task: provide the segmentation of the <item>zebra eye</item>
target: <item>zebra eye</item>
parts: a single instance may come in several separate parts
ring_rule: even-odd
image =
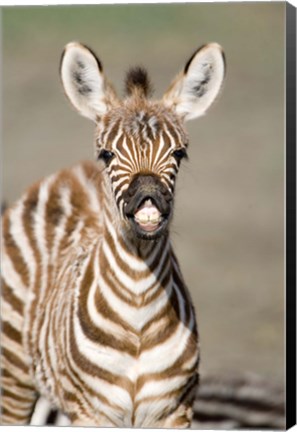
[[[178,149],[173,152],[173,156],[179,161],[183,158],[187,158],[187,156],[186,149]]]
[[[99,154],[98,156],[98,160],[102,160],[107,164],[109,163],[114,156],[114,153],[110,151],[102,149]]]

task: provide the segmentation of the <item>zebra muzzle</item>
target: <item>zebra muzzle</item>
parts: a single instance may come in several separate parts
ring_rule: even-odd
[[[153,238],[154,235],[158,236],[165,229],[171,213],[172,205],[172,196],[164,185],[156,175],[137,175],[132,181],[124,196],[125,205],[124,209],[125,215],[132,225],[138,236],[145,238]]]

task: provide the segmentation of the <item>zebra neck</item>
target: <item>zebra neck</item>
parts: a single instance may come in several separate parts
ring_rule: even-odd
[[[102,242],[102,246],[109,249],[115,258],[117,257],[129,266],[131,266],[131,270],[137,270],[137,268],[151,267],[156,259],[159,257],[159,260],[165,252],[168,256],[171,252],[170,242],[168,236],[163,236],[159,239],[150,241],[151,240],[133,239],[132,237],[125,235],[119,227],[115,225],[107,218],[105,218],[104,232]]]
[[[148,292],[166,288],[170,284],[172,269],[172,258],[170,242],[168,236],[165,236],[158,241],[132,241],[123,235],[120,229],[116,226],[106,217],[105,222],[104,232],[98,255],[98,279],[104,278],[109,280],[110,286],[119,287],[124,291],[130,293],[133,298],[145,296]]]

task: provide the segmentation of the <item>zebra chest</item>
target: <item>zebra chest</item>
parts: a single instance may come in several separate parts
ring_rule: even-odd
[[[87,359],[89,372],[94,366],[94,375],[85,378],[87,386],[99,395],[93,397],[94,409],[92,416],[94,420],[100,417],[103,410],[113,426],[122,427],[145,427],[154,424],[158,426],[158,419],[165,410],[170,411],[175,405],[177,395],[182,392],[191,376],[192,372],[182,371],[182,362],[178,367],[174,366],[183,356],[189,336],[188,330],[181,324],[176,328],[176,332],[160,343],[148,344],[136,354],[123,349],[120,343],[117,349],[98,344],[96,348],[88,339],[80,340],[80,351],[85,354],[83,359]],[[193,349],[191,360],[196,361],[196,354]],[[137,343],[141,348],[141,337]]]

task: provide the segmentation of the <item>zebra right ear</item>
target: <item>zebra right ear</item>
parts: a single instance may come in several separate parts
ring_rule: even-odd
[[[185,121],[196,118],[204,114],[214,102],[221,89],[225,74],[225,57],[222,49],[217,43],[211,43],[203,46],[195,52],[186,64],[184,69],[173,82],[163,97],[164,104],[174,109],[179,116]]]
[[[94,53],[88,47],[76,42],[72,42],[67,44],[62,55],[60,66],[60,74],[62,83],[66,94],[73,106],[84,116],[94,121],[98,121],[102,115],[108,111],[117,98],[113,89],[106,81],[103,72],[101,63]]]

